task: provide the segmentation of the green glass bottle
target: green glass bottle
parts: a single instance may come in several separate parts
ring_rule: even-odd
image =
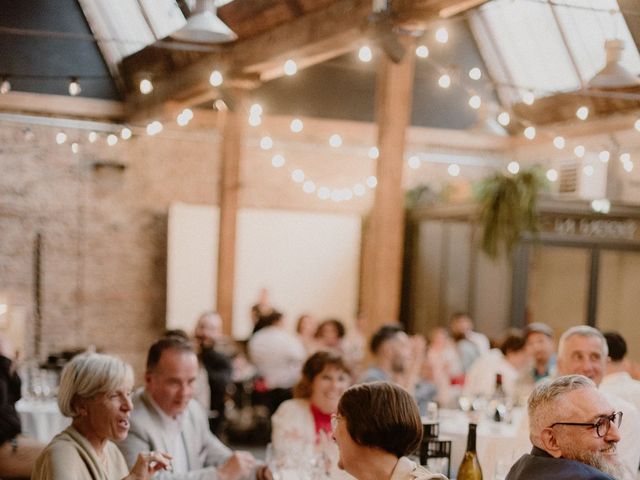
[[[483,477],[476,450],[476,433],[477,425],[470,422],[467,443],[467,447],[462,461],[458,470],[457,479],[460,480],[482,480]]]

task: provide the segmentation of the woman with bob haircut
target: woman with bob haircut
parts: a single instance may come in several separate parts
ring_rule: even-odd
[[[151,452],[140,453],[130,473],[123,457],[114,442],[125,439],[129,430],[129,416],[132,409],[131,392],[133,385],[133,373],[131,367],[119,359],[105,354],[89,353],[76,356],[63,369],[59,388],[58,405],[63,415],[72,418],[72,425],[54,437],[37,459],[32,475],[32,480],[147,480],[157,471],[170,468],[170,457],[166,454]]]
[[[406,456],[416,451],[422,440],[423,428],[417,404],[409,393],[397,385],[386,382],[374,382],[354,386],[346,390],[339,401],[337,414],[333,418],[333,437],[339,448],[339,466],[357,479],[402,480],[447,479],[443,475],[432,473],[423,467],[418,465]]]
[[[331,461],[331,468],[327,469],[331,478],[344,477],[343,473],[334,468],[337,460],[337,448],[331,440],[331,415],[337,411],[338,402],[341,396],[351,383],[351,372],[340,355],[327,351],[318,351],[309,357],[303,365],[301,378],[294,388],[294,398],[282,403],[272,417],[272,446],[277,451],[291,451],[292,445],[299,449],[309,448],[300,455],[313,453],[320,454]]]

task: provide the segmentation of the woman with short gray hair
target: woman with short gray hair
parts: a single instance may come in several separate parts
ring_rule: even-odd
[[[132,409],[131,392],[133,385],[133,373],[131,367],[120,359],[104,354],[90,353],[76,356],[63,369],[59,390],[58,403],[61,412],[72,419],[71,425],[53,439],[38,458],[32,474],[32,480],[120,480],[146,480],[159,470],[169,468],[170,460],[166,454],[154,452],[140,453],[136,463],[130,473],[121,452],[113,442],[125,439],[129,430],[129,416]]]

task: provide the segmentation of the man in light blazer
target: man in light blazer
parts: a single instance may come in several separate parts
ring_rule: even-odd
[[[154,477],[160,480],[234,480],[271,478],[270,473],[266,467],[258,464],[250,453],[241,451],[233,452],[210,432],[206,414],[202,408],[193,398],[198,362],[193,346],[185,339],[178,337],[165,337],[154,344],[149,350],[145,378],[145,387],[136,392],[133,397],[134,408],[130,418],[130,428],[128,436],[119,446],[128,464],[132,466],[138,453],[142,451],[160,451],[169,453],[172,457],[172,470],[160,472]]]

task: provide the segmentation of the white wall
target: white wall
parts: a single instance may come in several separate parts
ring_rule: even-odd
[[[259,209],[242,209],[238,215],[236,246],[236,258],[233,336],[239,339],[247,338],[252,329],[249,309],[256,301],[260,289],[266,287],[269,291],[272,304],[286,315],[286,320],[292,328],[298,315],[307,311],[319,318],[334,316],[350,324],[357,308],[361,223],[360,215],[295,212]],[[215,308],[219,213],[217,207],[175,204],[170,208],[169,221],[167,300],[167,328],[184,328],[190,333],[198,316],[204,310]]]
[[[245,338],[251,333],[250,308],[255,302],[260,289],[265,287],[269,289],[271,303],[286,315],[286,320],[292,327],[298,315],[307,311],[320,319],[334,315],[349,324],[355,315],[357,307],[361,217],[356,215],[326,214],[247,209],[240,212],[238,221],[233,333],[236,338]]]
[[[167,298],[166,325],[168,329],[180,328],[191,334],[198,317],[203,311],[216,309],[217,269],[219,221],[219,210],[217,206],[196,205],[180,203],[174,203],[170,206],[168,224]]]

